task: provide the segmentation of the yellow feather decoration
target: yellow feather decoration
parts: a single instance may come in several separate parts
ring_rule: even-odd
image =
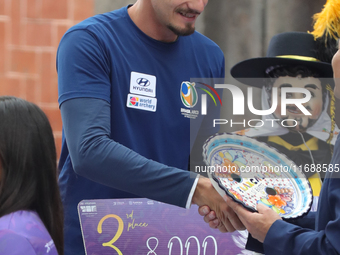
[[[319,38],[325,35],[326,39],[328,36],[335,39],[339,39],[340,33],[340,0],[327,0],[327,1],[323,8],[321,12],[313,15],[314,25],[313,27],[314,31],[310,34],[313,34],[315,39]]]

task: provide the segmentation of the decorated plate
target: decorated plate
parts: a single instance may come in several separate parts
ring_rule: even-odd
[[[275,149],[270,147],[266,144],[245,136],[224,133],[212,136],[206,141],[203,147],[203,155],[208,175],[210,177],[215,188],[222,196],[226,194],[238,202],[251,211],[256,211],[256,207],[257,203],[262,203],[275,211],[282,217],[287,219],[300,217],[309,212],[312,204],[312,190],[308,180],[296,164]]]

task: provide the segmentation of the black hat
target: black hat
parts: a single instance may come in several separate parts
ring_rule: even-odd
[[[266,71],[270,67],[290,65],[302,65],[318,73],[321,78],[329,78],[333,77],[333,73],[331,64],[317,60],[317,50],[316,43],[312,34],[301,32],[284,32],[276,35],[271,39],[266,56],[266,57],[253,58],[242,61],[233,66],[230,72],[233,77],[243,83],[253,86],[262,87],[263,83],[258,80],[248,78],[267,78]]]

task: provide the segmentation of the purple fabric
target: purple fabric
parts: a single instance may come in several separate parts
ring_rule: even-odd
[[[0,254],[13,255],[23,255],[21,254],[30,255],[58,255],[58,254],[53,241],[47,230],[36,212],[30,211],[19,211],[6,215],[0,218]]]

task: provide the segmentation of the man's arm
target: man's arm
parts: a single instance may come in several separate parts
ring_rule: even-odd
[[[292,220],[283,220],[285,221],[293,224],[302,228],[305,228],[310,230],[314,230],[315,228],[315,222],[316,212],[309,212],[307,215],[301,218]],[[249,233],[248,238],[246,245],[246,249],[254,251],[260,253],[264,253],[264,248],[262,243],[257,240],[258,239],[253,238],[251,234],[250,235]]]
[[[232,207],[252,236],[254,238],[263,243],[263,250],[265,254],[274,254],[278,255],[289,254],[305,255],[316,254],[340,254],[340,248],[339,240],[340,230],[340,211],[339,180],[335,179],[333,185],[328,188],[332,191],[330,197],[333,202],[332,208],[328,208],[334,212],[335,212],[334,220],[329,221],[325,229],[317,231],[301,227],[278,219],[278,215],[272,209],[260,204],[258,206],[258,213],[253,213],[248,211],[244,207],[228,198],[227,204]],[[257,244],[254,239],[250,239],[247,244],[246,248],[257,251],[261,251],[261,248],[258,241]]]
[[[65,135],[73,167],[76,173],[93,181],[118,189],[141,196],[179,206],[185,207],[192,186],[197,175],[193,173],[165,165],[146,158],[126,147],[110,139],[110,107],[109,103],[101,99],[87,98],[78,98],[65,101],[60,107]]]
[[[163,164],[147,159],[126,147],[110,139],[110,105],[104,100],[89,98],[78,98],[65,101],[61,106],[62,117],[65,135],[74,170],[78,174],[99,183],[144,197],[183,207],[186,207],[192,186],[197,175],[191,172],[167,166]],[[232,210],[230,210],[223,199],[212,186],[210,180],[206,178],[199,178],[192,198],[192,202],[199,205],[207,205],[215,211],[217,216],[222,219],[219,227],[221,231],[226,232],[244,228]]]

